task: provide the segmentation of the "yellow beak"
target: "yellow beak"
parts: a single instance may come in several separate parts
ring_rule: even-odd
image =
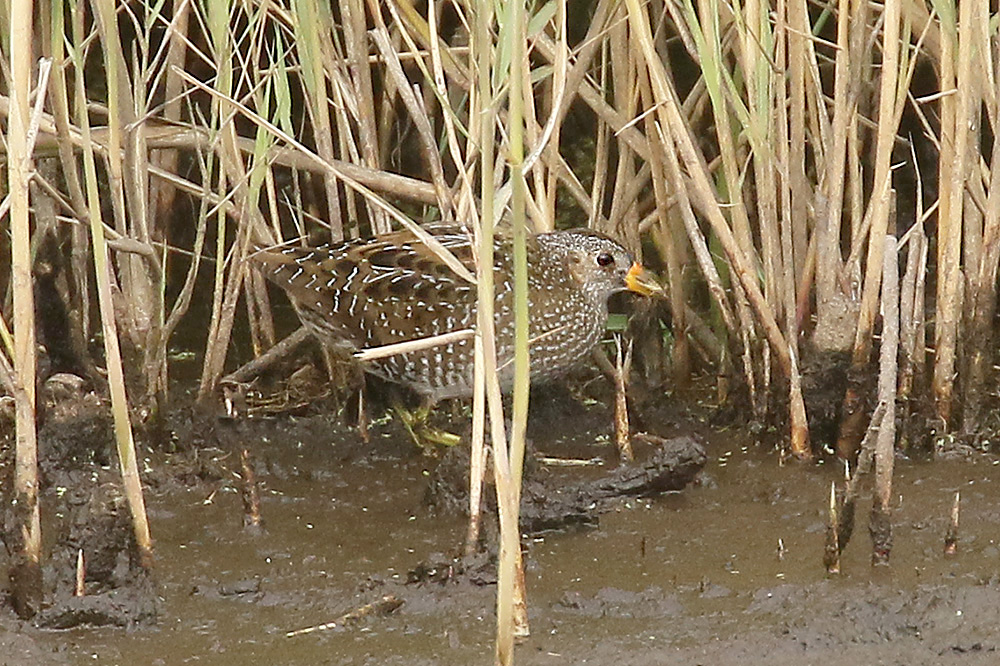
[[[664,295],[663,287],[656,281],[655,277],[640,264],[635,261],[626,275],[625,281],[627,289],[631,291],[645,296],[658,295]]]

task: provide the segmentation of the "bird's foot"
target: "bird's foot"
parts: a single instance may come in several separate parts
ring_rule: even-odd
[[[401,406],[397,405],[395,409],[401,421],[420,451],[425,455],[434,456],[438,454],[437,447],[446,446],[454,446],[462,442],[460,436],[433,426],[428,423],[432,408],[428,406],[423,406],[413,410],[409,410]]]

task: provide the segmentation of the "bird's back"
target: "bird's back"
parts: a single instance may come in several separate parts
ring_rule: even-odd
[[[355,240],[314,248],[291,247],[257,252],[254,257],[269,279],[288,292],[303,322],[329,347],[354,351],[474,328],[477,309],[477,287],[458,275],[412,233],[400,231],[370,239]],[[533,379],[546,378],[562,373],[593,348],[605,328],[606,302],[591,302],[570,276],[564,260],[535,237],[528,238],[530,324],[529,329]],[[433,400],[471,395],[473,376],[473,341],[472,336],[437,346],[371,361],[365,369],[389,380],[407,385]],[[510,239],[499,234],[494,245],[495,309],[498,360],[502,385],[508,385],[512,374],[514,327],[513,304],[513,263]],[[474,274],[473,250],[469,233],[460,226],[439,225],[429,228],[436,239]]]

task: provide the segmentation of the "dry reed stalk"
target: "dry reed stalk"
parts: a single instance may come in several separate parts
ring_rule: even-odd
[[[625,8],[619,4],[609,27],[610,78],[614,83],[613,88],[615,108],[628,117],[634,117],[637,112],[638,97],[636,75],[636,64],[633,52],[628,47],[627,23],[619,19],[624,16]],[[619,137],[615,158],[613,189],[611,200],[611,208],[608,216],[610,220],[619,221],[622,227],[634,226],[638,218],[638,212],[635,205],[635,199],[624,194],[628,187],[636,178],[635,152]],[[607,173],[611,172],[610,163]]]
[[[684,285],[682,247],[684,232],[679,216],[668,203],[669,199],[667,167],[664,163],[664,149],[650,149],[650,159],[646,165],[651,173],[656,205],[653,215],[656,221],[655,234],[666,264],[668,277],[673,338],[672,359],[672,372],[675,385],[679,387],[686,385],[690,378],[691,370],[690,347],[687,328],[686,290]],[[655,104],[648,77],[637,76],[637,86],[641,94],[642,103],[645,108],[653,108]],[[658,131],[656,117],[652,114],[645,114],[643,120],[651,145],[661,143],[662,137]],[[613,39],[613,43],[626,44],[625,22],[621,22],[621,39]],[[630,71],[634,71],[637,65],[633,62]],[[640,231],[636,227],[634,235]],[[634,197],[625,200],[635,201]]]
[[[608,173],[611,155],[610,150],[610,128],[604,123],[598,123],[594,152],[594,172],[590,191],[591,207],[587,210],[588,228],[595,228],[602,217],[602,207],[609,178]],[[601,89],[607,89],[609,84],[609,57],[610,45],[605,39],[602,43],[601,57],[599,59],[599,68]],[[569,77],[569,83],[579,85],[580,79],[574,78],[575,68]],[[575,88],[572,93],[575,97]]]
[[[212,307],[198,397],[203,403],[213,395],[216,384],[224,366],[228,336],[222,334],[224,301],[227,290],[226,270],[227,238],[227,220],[223,209],[217,209],[215,213],[216,219],[216,239]],[[229,15],[228,2],[208,4],[207,23],[209,46],[216,69],[214,88],[227,96],[233,88],[233,75],[231,59],[231,36],[228,29]],[[212,98],[211,124],[220,145],[225,140],[224,133],[227,123],[231,123],[231,115],[225,112],[227,108],[220,100]],[[226,176],[226,170],[223,166],[214,185],[220,198],[226,199],[230,197]],[[222,148],[217,148],[211,155],[212,161],[221,156]],[[177,72],[186,79],[186,73]]]
[[[787,42],[787,71],[789,123],[789,161],[786,165],[791,196],[791,217],[797,221],[807,219],[808,213],[809,195],[806,175],[806,67],[809,63],[807,55],[811,28],[805,0],[787,0],[785,20],[787,28],[784,35]],[[793,245],[795,257],[804,258],[807,242],[804,225],[800,224],[793,226]]]
[[[521,559],[519,517],[522,475],[525,450],[525,435],[530,389],[528,276],[527,269],[527,189],[524,177],[524,80],[519,74],[526,57],[524,29],[526,25],[523,1],[509,2],[504,13],[497,15],[499,55],[508,54],[509,63],[498,57],[491,70],[494,84],[509,80],[507,103],[507,160],[512,191],[511,216],[513,227],[514,319],[514,372],[511,433],[508,452],[498,455],[494,439],[498,503],[506,502],[508,510],[500,512],[500,548],[498,574],[498,591],[497,664],[513,664],[512,638],[529,636],[523,564]],[[513,594],[508,598],[499,594],[502,578],[513,578],[507,586]],[[499,104],[501,90],[493,88],[492,98]],[[509,614],[509,626],[504,626],[502,619]],[[492,271],[492,263],[483,265]],[[500,449],[506,449],[508,445],[504,441]]]
[[[102,328],[118,456],[126,500],[131,514],[133,531],[139,556],[139,565],[148,570],[153,566],[153,551],[138,468],[129,407],[126,394],[124,372],[119,343],[117,323],[111,292],[112,276],[101,213],[101,199],[94,151],[89,140],[90,124],[86,114],[80,114],[80,127],[84,141],[83,161],[95,278]],[[75,101],[78,108],[85,108],[86,102],[82,48],[77,31],[71,54],[75,69]]]
[[[383,29],[374,30],[371,34],[386,67],[389,77],[395,79],[398,92],[402,101],[414,123],[425,164],[431,175],[443,221],[452,219],[451,192],[445,180],[444,171],[434,134],[424,106],[410,86],[396,53],[389,41],[383,24]]]
[[[956,51],[971,47],[969,41],[958,36],[956,20],[953,10],[941,16],[943,31],[939,78],[941,91],[956,91],[940,99],[940,150],[938,188],[937,260],[938,276],[936,299],[937,303],[934,336],[935,359],[932,382],[936,411],[946,430],[950,426],[958,320],[961,310],[959,300],[960,260],[962,229],[961,223],[968,138],[968,131],[964,124],[969,109],[970,91],[958,87],[961,83],[967,88],[973,85],[968,79],[971,62],[966,51],[966,63],[956,62]],[[959,10],[967,19],[971,14],[971,3],[963,3]]]
[[[555,60],[553,64],[549,106],[550,117],[546,125],[546,136],[533,143],[536,152],[539,148],[549,151],[548,163],[552,164],[557,163],[563,120],[563,101],[566,97],[569,78],[569,63],[570,57],[569,34],[567,23],[567,10],[568,0],[557,0],[554,19],[555,41],[557,47]],[[549,224],[547,228],[536,229],[541,232],[553,230],[556,217],[556,196],[559,179],[554,170],[548,169],[543,180],[541,170],[535,170],[538,186],[548,194],[544,204],[544,218]],[[530,155],[525,162],[532,160]]]
[[[146,166],[148,155],[142,140],[142,133],[133,131],[137,124],[137,100],[133,93],[133,85],[138,86],[143,77],[136,72],[131,78],[119,29],[117,9],[113,0],[94,0],[95,24],[101,45],[107,86],[108,124],[108,151],[105,162],[109,187],[105,200],[110,199],[115,229],[123,236],[148,245],[151,238],[149,225]],[[166,351],[161,329],[163,313],[159,286],[162,278],[156,255],[137,255],[130,253],[118,253],[115,258],[117,280],[125,306],[118,313],[123,332],[142,364],[141,376],[145,383],[142,404],[154,406],[166,394]]]
[[[882,59],[874,179],[874,191],[866,215],[866,224],[869,228],[865,279],[862,291],[858,325],[856,330],[853,361],[856,366],[867,364],[871,349],[872,331],[877,313],[879,289],[883,270],[882,258],[885,247],[884,239],[890,223],[891,155],[898,123],[898,106],[900,6],[895,0],[885,3],[883,16]]]
[[[345,59],[349,69],[358,112],[356,120],[361,163],[371,169],[378,171],[382,163],[378,151],[378,133],[377,122],[374,114],[376,106],[371,70],[368,64],[368,42],[365,6],[364,0],[340,0],[339,4],[342,20]],[[391,230],[386,215],[378,210],[370,208],[372,233],[384,233]]]
[[[627,401],[627,381],[632,359],[632,346],[630,341],[627,352],[623,357],[621,335],[615,335],[615,410],[614,414],[615,438],[620,460],[632,462],[634,457],[631,441]]]
[[[899,247],[907,246],[907,261],[901,286],[900,307],[900,342],[901,352],[900,359],[898,396],[901,401],[909,401],[913,395],[918,343],[922,349],[924,342],[919,316],[923,295],[917,288],[926,262],[927,240],[923,230],[924,216],[924,208],[921,171],[915,150],[911,144],[911,157],[916,172],[915,222],[902,238]],[[911,411],[906,409],[903,415],[901,442],[901,448],[907,449]]]
[[[337,177],[345,185],[365,196],[370,203],[388,214],[392,219],[411,232],[459,277],[473,284],[476,284],[476,277],[438,240],[370,189],[350,176],[335,163],[327,162],[300,142],[245,105],[186,74],[184,79],[196,88],[233,107],[247,119],[271,133],[278,139],[292,147],[315,165]],[[258,225],[255,229],[263,228]]]
[[[991,368],[992,324],[996,309],[996,282],[1000,252],[1000,141],[996,137],[996,128],[1000,126],[1000,98],[996,93],[996,78],[1000,68],[1000,51],[993,47],[994,60],[989,60],[990,45],[985,35],[980,32],[976,50],[986,73],[986,85],[981,92],[982,102],[994,133],[994,137],[988,177],[988,186],[981,230],[981,249],[977,261],[967,268],[970,278],[968,329],[969,343],[966,347],[965,368],[963,375],[963,429],[970,433],[978,430],[986,392],[985,387]],[[976,3],[976,21],[982,21],[982,4]],[[981,179],[974,177],[972,183],[982,183]]]
[[[721,194],[725,202],[732,231],[738,247],[756,271],[759,261],[753,241],[750,223],[743,197],[742,158],[738,157],[731,117],[736,114],[746,121],[745,110],[730,103],[734,96],[725,94],[734,92],[727,84],[723,62],[723,47],[720,25],[720,8],[716,0],[698,0],[698,14],[700,18],[701,38],[696,42],[699,46],[699,65],[711,104],[716,138],[722,163]]]
[[[7,396],[13,396],[16,389],[16,373],[8,357],[13,348],[13,342],[11,341],[10,349],[4,348],[0,353],[0,387]],[[0,313],[0,329],[6,329],[6,324],[1,313]]]
[[[442,123],[452,164],[457,174],[458,184],[456,188],[458,192],[456,207],[456,219],[466,220],[479,218],[473,184],[475,169],[471,156],[477,151],[474,139],[478,134],[471,128],[477,119],[469,117],[469,128],[464,127],[458,119],[450,104],[445,103],[449,98],[437,28],[437,14],[433,0],[429,5],[431,44],[430,49],[434,90],[442,109]],[[460,132],[471,143],[465,152],[469,155],[468,159],[463,157],[462,143],[459,138]],[[474,234],[478,233],[477,225],[472,225]]]
[[[891,505],[892,480],[895,450],[895,430],[897,376],[899,341],[899,281],[896,237],[889,235],[884,237],[885,241],[883,267],[881,308],[883,315],[883,321],[880,354],[878,389],[879,403],[886,406],[880,425],[874,455],[875,471],[874,488],[875,492],[869,529],[873,546],[872,564],[888,564],[892,544]]]
[[[404,604],[404,600],[390,594],[382,597],[377,601],[363,605],[341,616],[334,621],[285,632],[285,638],[290,638],[320,631],[324,631],[336,628],[340,628],[368,617],[389,615],[394,612]]]
[[[844,350],[849,347],[851,326],[844,325],[846,317],[855,318],[850,314],[853,308],[848,295],[843,293],[838,278],[844,273],[840,246],[848,134],[848,128],[857,122],[857,85],[851,85],[860,78],[860,62],[850,59],[850,36],[849,25],[860,18],[852,15],[850,0],[839,0],[838,11],[836,60],[833,102],[833,119],[831,144],[827,149],[822,193],[823,202],[815,233],[816,249],[816,344],[822,349]],[[856,2],[854,11],[864,11]]]
[[[270,367],[288,357],[297,350],[299,346],[311,338],[311,333],[305,326],[301,326],[273,346],[260,356],[238,368],[220,380],[220,384],[237,384],[247,382],[266,371]]]
[[[919,313],[923,295],[918,286],[923,268],[926,264],[927,248],[927,240],[923,233],[922,225],[914,223],[913,232],[908,241],[906,266],[901,286],[900,307],[900,347],[898,397],[901,404],[908,404],[914,397],[918,351],[916,346],[924,347],[924,337]],[[912,417],[912,409],[907,408],[903,410],[901,422],[900,448],[905,450],[909,447],[913,424]]]
[[[726,100],[733,99],[732,95],[724,97],[724,92],[732,92],[723,80],[722,47],[719,25],[719,7],[711,0],[700,0],[698,15],[702,20],[696,25],[694,18],[689,19],[693,27],[700,28],[696,42],[702,76],[711,105],[722,167],[721,182],[722,196],[727,199],[726,207],[736,246],[753,271],[757,272],[759,261],[753,242],[750,225],[742,195],[743,179],[741,172],[742,161],[738,159],[730,119],[731,113],[736,112],[746,119],[743,109],[732,109]],[[762,420],[766,409],[766,382],[763,391],[759,391],[754,359],[757,337],[752,315],[743,285],[737,281],[733,286],[739,320],[744,376],[755,418]]]
[[[277,342],[265,277],[257,271],[250,271],[247,275],[244,285],[248,326],[255,355],[262,353]],[[263,188],[274,223],[279,223],[276,196],[273,190],[273,172],[269,157],[269,153],[274,144],[274,139],[264,128],[256,127],[255,148],[250,160],[251,166],[249,173],[249,197],[251,201],[259,200]],[[258,81],[257,94],[253,95],[256,108],[270,109],[271,80]],[[260,227],[267,227],[266,221],[254,214]],[[281,87],[280,82],[274,87]]]
[[[165,321],[163,328],[164,341],[169,341],[177,327],[188,311],[193,296],[202,259],[202,254],[204,249],[207,229],[207,217],[206,213],[207,203],[202,203],[202,214],[197,215],[196,231],[191,254],[191,263],[185,276],[184,282]]]
[[[811,446],[807,415],[801,383],[801,377],[798,365],[798,353],[790,345],[789,354],[792,366],[789,381],[789,442],[791,453],[801,460],[811,460],[813,456]]]
[[[667,210],[666,217],[657,228],[657,234],[662,241],[658,244],[662,249],[667,270],[673,339],[673,345],[671,351],[672,375],[677,386],[683,387],[689,381],[692,369],[691,348],[690,340],[693,331],[696,336],[698,331],[697,314],[687,305],[688,299],[684,276],[685,260],[683,246],[685,231],[680,215]],[[663,187],[667,184],[666,176],[661,173],[658,179]],[[719,345],[714,334],[704,337]],[[720,360],[721,353],[716,356],[716,361]]]
[[[397,0],[388,6],[397,11],[402,23],[411,31],[414,38],[427,48],[431,47],[430,29],[427,22],[416,10],[413,5],[405,0]],[[589,210],[591,205],[589,197],[572,170],[560,154],[555,153],[556,164],[548,165],[560,179],[561,183],[577,201],[583,210]],[[454,84],[465,91],[470,89],[470,75],[454,57],[445,57],[441,60],[445,71],[451,78]],[[551,40],[540,34],[536,46],[537,51],[550,60],[554,59],[554,48]],[[614,113],[593,88],[588,86],[588,99],[603,110]],[[534,204],[534,199],[528,199],[532,217],[541,218],[541,212]],[[551,154],[542,150],[540,157],[544,162]],[[497,113],[501,120],[506,121],[505,111],[501,110]],[[617,114],[619,126],[625,125]],[[447,53],[447,49],[441,49],[442,54]]]
[[[481,533],[481,510],[483,485],[486,469],[485,418],[486,382],[482,380],[485,376],[484,346],[480,334],[474,337],[474,368],[472,434],[470,445],[469,516],[464,551],[465,555],[470,556],[477,552]]]
[[[900,96],[898,87],[900,66],[899,45],[900,23],[900,4],[894,0],[884,4],[882,41],[882,65],[881,69],[873,193],[859,234],[866,234],[868,239],[865,275],[861,295],[851,361],[851,373],[857,382],[865,375],[870,358],[873,331],[878,308],[878,299],[883,270],[884,239],[890,224],[891,155],[900,116],[898,110]],[[839,456],[844,459],[855,459],[863,433],[865,399],[858,384],[852,382],[845,393],[842,421],[836,447]],[[862,237],[855,235],[855,244]]]
[[[36,398],[35,316],[31,268],[29,207],[29,181],[32,165],[28,134],[31,85],[33,3],[29,0],[12,0],[10,7],[10,112],[7,136],[11,247],[11,279],[13,294],[13,346],[15,418],[16,439],[15,446],[14,497],[17,550],[10,573],[12,601],[18,616],[29,619],[40,610],[42,598],[41,535],[38,500],[37,437],[35,422]]]
[[[478,136],[480,131],[478,115],[473,114],[468,129],[459,125],[455,114],[446,102],[449,98],[437,28],[437,10],[432,0],[428,8],[432,78],[435,94],[442,106],[442,118],[449,154],[458,175],[457,219],[476,220],[480,218],[472,188],[474,169],[473,165],[466,167],[457,130],[470,138]],[[472,555],[478,550],[481,530],[481,511],[483,483],[485,475],[487,454],[485,443],[486,383],[483,379],[485,370],[483,338],[474,332],[474,368],[472,434],[470,448],[469,495],[469,515],[464,550],[466,555]],[[475,107],[480,97],[474,94],[470,104],[470,109]],[[479,237],[480,225],[472,225],[473,235]],[[470,153],[476,144],[470,144]],[[492,362],[495,368],[495,355]]]
[[[416,201],[431,203],[436,201],[433,185],[416,179],[383,171],[377,171],[366,167],[335,159],[330,164],[348,177],[374,189]],[[216,138],[201,127],[179,128],[175,127],[143,125],[135,128],[135,132],[142,132],[144,140],[151,149],[158,150],[180,149],[197,150],[213,150]],[[47,114],[43,114],[42,120],[43,136],[41,147],[47,150],[55,146],[61,147],[71,145],[80,149],[82,140],[78,129],[68,125],[65,131],[58,130],[63,142],[56,144],[50,137],[57,132],[58,116],[54,119]],[[293,149],[275,148],[270,155],[274,164],[320,173],[328,171],[322,163]],[[97,153],[107,155],[107,128],[92,128],[92,135]],[[153,165],[149,172],[176,187],[187,182],[175,175]],[[237,144],[243,152],[254,152],[254,140],[246,137],[237,137]],[[188,184],[184,188],[190,193],[205,196],[200,186]],[[0,113],[6,114],[8,109],[7,99],[0,97]],[[186,76],[178,71],[178,76],[183,80]]]
[[[477,268],[477,314],[476,339],[482,350],[482,374],[474,379],[484,384],[492,439],[493,463],[499,519],[502,533],[505,525],[509,531],[513,501],[510,495],[510,467],[497,369],[494,317],[493,237],[494,231],[495,163],[494,144],[497,110],[491,82],[493,41],[490,34],[493,17],[490,5],[479,5],[474,15],[474,29],[472,35],[472,57],[477,66],[471,110],[479,131],[480,194],[482,203],[479,231],[479,250]],[[496,662],[505,666],[513,663],[515,574],[514,569],[515,558],[508,539],[501,537],[498,572],[497,601]]]
[[[738,21],[741,23],[737,54],[745,82],[746,90],[747,115],[743,123],[752,153],[754,178],[757,185],[754,192],[761,242],[760,260],[762,265],[765,295],[780,320],[785,313],[786,333],[790,343],[797,349],[796,335],[792,334],[794,318],[789,316],[789,310],[794,311],[794,282],[786,284],[787,276],[794,276],[794,257],[790,252],[784,255],[781,245],[777,179],[787,161],[779,161],[782,156],[774,151],[772,144],[776,136],[774,105],[771,85],[778,83],[768,59],[773,45],[774,36],[771,31],[768,9],[757,0],[750,0],[741,8],[737,8]],[[785,290],[791,288],[790,300]]]
[[[83,220],[86,204],[76,159],[70,141],[70,108],[67,78],[70,74],[66,68],[65,45],[60,37],[66,33],[64,12],[54,10],[50,4],[42,3],[42,25],[51,25],[51,30],[44,47],[52,58],[55,74],[49,96],[50,107],[53,112],[51,127],[57,136],[57,146],[62,176],[65,181],[74,214],[79,219]],[[73,279],[70,302],[67,304],[71,321],[80,340],[90,340],[91,293],[89,273],[89,242],[86,226],[82,224],[74,224],[71,231],[70,263]],[[88,356],[88,372],[92,377],[98,374]],[[43,113],[42,124],[44,134],[47,117]]]
[[[328,163],[336,172],[368,188],[415,202],[433,203],[437,200],[433,185],[419,179],[384,171],[379,171],[336,159]],[[155,150],[180,149],[195,151],[213,151],[217,142],[217,134],[204,127],[179,128],[148,125],[135,129],[144,133],[146,144]],[[314,173],[324,173],[329,170],[323,161],[294,148],[274,147],[268,154],[271,164]],[[188,182],[176,175],[151,166],[150,173],[176,187],[180,185],[190,194],[205,196],[204,188]],[[52,135],[56,133],[56,119],[43,113],[41,123],[42,133],[40,150],[47,150],[53,147]],[[97,154],[107,155],[107,130],[99,127],[92,130]],[[69,126],[64,134],[60,130],[60,137],[78,150],[83,146],[78,128]],[[255,139],[246,137],[236,137],[236,144],[242,153],[252,154],[256,148]],[[7,114],[7,102],[0,97],[0,114]],[[188,81],[190,76],[187,72],[177,72],[183,81]]]
[[[764,418],[762,397],[758,389],[755,364],[754,363],[754,343],[757,338],[753,320],[753,315],[744,290],[739,281],[733,283],[732,288],[735,295],[736,309],[739,320],[739,337],[742,351],[741,358],[743,365],[744,378],[748,392],[754,418],[760,421]]]
[[[771,311],[768,307],[747,258],[740,250],[718,204],[715,200],[705,166],[699,158],[685,119],[681,116],[674,91],[668,82],[666,73],[653,45],[648,18],[636,0],[627,0],[628,13],[633,38],[638,40],[656,99],[659,103],[657,110],[663,128],[669,128],[673,143],[681,157],[690,177],[689,186],[699,202],[705,205],[709,223],[720,242],[730,263],[732,271],[745,290],[750,304],[772,346],[783,376],[790,376],[791,368],[788,347]]]
[[[701,271],[713,300],[718,308],[726,328],[731,333],[735,333],[737,325],[728,296],[706,240],[699,227],[690,201],[677,154],[668,134],[664,132],[662,124],[657,123],[657,137],[663,154],[666,158],[667,173],[671,179],[671,187],[675,190],[676,202],[684,227]]]
[[[805,219],[793,218],[793,193],[792,176],[788,167],[792,159],[788,138],[790,130],[787,106],[785,102],[785,82],[775,68],[767,68],[766,77],[761,75],[769,84],[770,92],[757,114],[763,113],[767,120],[760,121],[766,128],[765,136],[775,136],[777,140],[777,155],[767,145],[755,145],[754,150],[754,162],[758,179],[764,190],[763,196],[766,200],[761,206],[762,224],[778,227],[765,234],[764,239],[778,235],[777,244],[772,237],[768,242],[771,249],[764,252],[765,267],[771,254],[780,251],[780,275],[773,274],[777,269],[772,269],[770,281],[780,281],[780,296],[774,299],[784,307],[785,336],[789,346],[788,352],[791,365],[789,380],[789,443],[792,454],[803,461],[812,457],[806,409],[801,386],[798,339],[801,319],[804,315],[805,307],[799,308],[796,296],[796,266],[801,265],[803,284],[809,284],[811,268],[815,263],[818,231],[814,231],[804,258],[796,250],[796,239],[802,238]],[[788,48],[787,7],[783,1],[778,3],[774,31],[775,60],[783,64]],[[762,154],[776,161],[780,179],[776,183],[773,165]],[[801,299],[805,299],[812,290],[804,286],[800,290]],[[780,199],[781,220],[775,220],[777,203]],[[761,32],[767,25],[765,16],[760,17]],[[758,63],[754,70],[764,67],[765,63]],[[778,193],[773,192],[780,185]]]
[[[183,88],[182,80],[177,74],[177,70],[184,69],[187,53],[187,38],[193,2],[183,1],[176,5],[170,17],[160,16],[167,23],[165,44],[167,49],[159,74],[164,79],[164,104],[161,117],[169,124],[176,124],[181,121],[183,108],[181,96]],[[162,219],[172,211],[176,195],[176,189],[167,182],[152,180],[150,184],[150,210],[157,219]],[[169,173],[177,172],[180,155],[178,150],[153,150],[150,154],[150,164]]]
[[[314,128],[313,136],[318,154],[322,159],[329,161],[335,158],[333,143],[323,51],[325,45],[321,40],[327,39],[333,26],[328,4],[310,0],[293,0],[291,14],[306,101],[307,109]],[[329,225],[331,241],[344,239],[338,184],[333,176],[326,174],[323,181],[326,194],[327,215],[323,217]]]

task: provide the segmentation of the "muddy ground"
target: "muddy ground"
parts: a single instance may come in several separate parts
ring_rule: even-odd
[[[48,419],[63,426],[43,432],[46,607],[34,622],[19,621],[7,603],[0,611],[0,664],[353,664],[460,665],[493,663],[494,564],[488,555],[457,559],[465,524],[437,459],[419,455],[395,419],[374,424],[367,445],[340,415],[305,411],[299,416],[228,420],[179,409],[143,447],[144,478],[157,558],[155,580],[137,585],[106,419],[84,408]],[[745,427],[712,425],[710,408],[694,406],[694,397],[647,405],[637,424],[666,443],[642,445],[636,469],[620,470],[611,444],[609,411],[556,391],[533,394],[531,437],[535,455],[602,461],[586,468],[532,463],[533,505],[570,507],[564,524],[536,523],[525,543],[532,637],[518,648],[516,664],[678,665],[777,664],[994,664],[1000,661],[1000,499],[995,458],[979,451],[935,461],[899,459],[894,488],[895,531],[891,567],[871,568],[866,529],[869,500],[860,503],[856,533],[844,554],[842,575],[829,577],[822,566],[825,511],[831,481],[842,477],[837,465],[784,463],[771,443],[757,442]],[[674,465],[704,468],[682,491],[661,483],[590,502],[611,479],[669,478]],[[239,448],[251,450],[260,493],[263,530],[245,530]],[[957,556],[942,554],[948,516],[955,491],[962,491],[962,522]],[[76,553],[82,548],[88,562],[86,597],[71,596]],[[389,599],[363,618],[344,622],[345,615]],[[288,637],[287,632],[331,622],[339,626]],[[672,446],[678,461],[655,463]],[[6,488],[10,477],[8,449],[3,472]]]

